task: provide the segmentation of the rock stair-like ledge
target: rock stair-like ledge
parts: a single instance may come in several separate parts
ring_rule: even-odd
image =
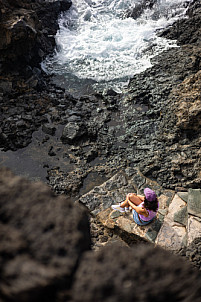
[[[103,226],[127,237],[133,238],[153,243],[166,249],[177,253],[191,245],[193,241],[201,236],[201,189],[191,189],[187,192],[177,192],[165,190],[157,183],[143,176],[138,169],[132,168],[128,168],[118,173],[101,185],[96,187],[92,190],[80,198],[80,202],[84,204],[95,217],[101,222]],[[132,212],[128,213],[121,213],[111,209],[111,205],[119,202],[125,199],[127,192],[135,192],[142,195],[145,187],[153,189],[157,194],[160,206],[156,218],[149,224],[145,226],[138,226],[134,221],[132,217]]]

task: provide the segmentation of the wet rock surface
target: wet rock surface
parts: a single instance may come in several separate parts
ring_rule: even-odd
[[[135,4],[134,8],[130,11],[129,11],[127,15],[129,17],[133,17],[131,18],[135,19],[139,18],[146,9],[151,9],[154,5],[155,4],[157,3],[157,0],[144,0],[146,1],[141,1],[141,3],[139,3]]]
[[[200,25],[201,27],[200,14],[201,9],[200,6],[200,1],[194,0],[191,4],[189,10],[188,8],[187,13],[188,19],[182,19],[177,22],[163,31],[160,35],[169,39],[176,39],[178,44],[180,45],[191,44],[200,44]]]
[[[52,106],[56,103],[55,95],[52,90],[57,93],[57,98],[61,98],[62,89],[56,90],[48,85],[48,78],[41,69],[40,63],[44,59],[46,55],[53,52],[55,45],[54,35],[58,29],[57,18],[61,12],[68,9],[71,5],[71,1],[66,0],[50,1],[39,0],[35,1],[25,0],[27,1],[0,1],[0,33],[1,37],[0,44],[0,100],[1,104],[0,125],[0,141],[1,147],[5,150],[14,150],[25,147],[31,142],[32,134],[39,126],[49,121],[45,115]]]

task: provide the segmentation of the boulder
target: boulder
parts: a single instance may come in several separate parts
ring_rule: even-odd
[[[192,242],[198,238],[201,238],[201,218],[200,218],[193,216],[190,215],[189,219],[188,220],[188,229],[187,227],[188,233],[188,245],[192,244]]]
[[[85,128],[84,126],[79,123],[75,122],[69,122],[64,128],[61,139],[64,143],[68,143],[71,144],[82,136],[86,133]]]
[[[168,207],[168,212],[164,219],[164,222],[157,236],[156,240],[156,244],[166,249],[173,250],[171,251],[178,252],[182,247],[183,249],[186,245],[186,240],[185,242],[186,234],[186,225],[183,224],[186,217],[182,216],[183,219],[180,218],[182,212],[182,215],[184,210],[185,212],[186,204],[177,194],[176,194],[170,204],[169,209]],[[180,220],[182,220],[182,223],[180,223]]]
[[[72,292],[73,302],[79,302],[83,301],[88,302],[114,302],[120,302],[124,301],[129,302],[137,301],[141,302],[162,301],[181,301],[196,302],[200,301],[200,292],[201,288],[200,277],[190,266],[180,258],[161,249],[146,245],[136,245],[132,248],[121,247],[117,244],[103,248],[95,253],[90,252],[86,253],[77,271],[75,281]]]
[[[1,266],[0,271],[1,276],[0,295],[5,297],[5,301],[55,301],[55,296],[60,289],[70,287],[72,278],[76,267],[83,252],[90,249],[91,244],[88,217],[84,209],[80,206],[73,204],[63,196],[56,197],[47,186],[41,183],[32,183],[20,177],[14,176],[8,169],[2,168],[0,174],[0,219],[1,229],[0,262]]]
[[[187,206],[184,207],[179,210],[179,211],[174,214],[174,221],[179,223],[185,226],[187,225],[188,219]]]
[[[198,217],[201,218],[201,189],[189,189],[188,206],[188,213],[190,214]]]

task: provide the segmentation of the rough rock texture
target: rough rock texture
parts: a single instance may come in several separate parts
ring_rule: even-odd
[[[195,267],[200,268],[201,266],[201,237],[199,237],[192,241],[192,242],[188,247],[186,251],[186,253],[187,259],[191,261]]]
[[[79,191],[91,177],[92,173],[97,179],[103,176],[108,178],[127,167],[139,167],[143,174],[155,180],[162,186],[169,189],[186,188],[199,188],[201,183],[200,174],[200,95],[200,45],[199,39],[191,44],[182,45],[178,48],[173,48],[166,51],[152,60],[153,66],[142,73],[134,76],[125,92],[121,95],[110,92],[103,94],[81,97],[77,99],[72,98],[63,91],[46,84],[39,76],[40,70],[32,68],[31,74],[26,81],[15,77],[15,81],[9,77],[2,80],[0,98],[2,103],[0,119],[0,144],[4,150],[21,148],[30,143],[32,132],[48,121],[54,129],[61,125],[66,125],[65,131],[59,135],[65,144],[59,145],[60,151],[57,150],[58,141],[56,135],[54,141],[46,138],[39,140],[39,153],[42,144],[47,151],[45,166],[49,166],[48,175],[49,183],[57,193],[76,194],[81,195]],[[188,24],[195,11],[196,15],[200,15],[200,0],[192,5],[190,18],[183,20],[184,24]],[[195,24],[189,28],[199,37],[200,33],[197,29],[198,19],[193,19]],[[54,164],[49,165],[50,158],[55,157]],[[37,89],[44,89],[38,93]],[[189,35],[193,34],[188,31]]]
[[[129,246],[131,242],[128,237],[128,242],[126,242],[126,237],[122,238],[112,230],[106,227],[96,218],[92,216],[90,218],[90,225],[92,244],[92,250],[97,251],[104,246],[110,246],[114,244],[118,244],[121,246]],[[138,237],[136,241],[135,239],[135,244],[138,244],[140,241]],[[133,243],[134,239],[132,237],[132,245]]]
[[[177,120],[177,126],[181,131],[194,131],[194,133],[199,133],[201,126],[201,102],[200,98],[201,84],[201,71],[198,71],[196,74],[191,76],[186,79],[172,91],[171,96],[170,96],[174,102],[176,108],[175,112]]]
[[[72,278],[81,256],[84,251],[89,250],[91,244],[88,218],[85,210],[81,207],[74,205],[64,197],[58,197],[57,199],[47,186],[41,183],[31,183],[24,179],[13,175],[11,172],[5,169],[1,169],[0,178],[0,230],[1,235],[0,260],[0,273],[1,277],[0,294],[7,301],[54,301],[58,291],[63,288],[67,289],[71,286]]]
[[[149,242],[154,243],[162,224],[167,210],[167,206],[171,200],[174,194],[173,192],[163,190],[159,185],[144,177],[137,169],[127,168],[125,172],[119,172],[100,186],[96,186],[94,189],[82,196],[79,200],[79,202],[83,203],[104,227],[119,235],[122,239],[130,245],[140,241]],[[158,195],[160,203],[160,210],[159,214],[152,224],[141,227],[137,226],[132,217],[132,212],[123,214],[118,211],[112,211],[110,207],[113,204],[117,204],[123,200],[129,192],[137,192],[143,194],[143,189],[148,186],[156,191]]]
[[[197,104],[200,103],[199,89],[196,88],[197,82],[194,87],[190,82],[193,79],[192,73],[196,74],[200,67],[197,63],[200,59],[200,47],[195,47],[183,46],[183,48],[171,50],[157,57],[154,62],[154,66],[142,74],[136,76],[131,80],[127,99],[131,107],[133,103],[138,104],[146,104],[149,108],[149,115],[146,119],[146,124],[132,121],[128,122],[130,137],[129,142],[135,134],[137,139],[132,156],[138,159],[141,171],[149,177],[154,177],[160,184],[171,183],[168,187],[172,189],[176,187],[199,187],[200,181],[199,155],[200,143],[200,133],[199,129],[200,109],[192,106],[197,97]],[[186,105],[183,109],[184,117],[180,118],[180,110],[182,106],[182,99]],[[189,91],[188,96],[184,97],[184,92],[180,89],[185,86],[185,90]],[[198,127],[191,125],[190,121],[195,120]],[[184,83],[180,86],[176,86],[186,78]],[[184,50],[186,56],[180,56]],[[195,75],[194,80],[199,76]],[[190,112],[186,108],[190,107]],[[145,150],[144,146],[148,147]]]
[[[38,0],[34,1],[28,0],[23,1],[19,0],[0,0],[0,97],[1,106],[0,111],[0,147],[7,151],[9,149],[14,150],[27,146],[31,141],[32,133],[43,123],[47,123],[48,121],[45,115],[48,111],[50,107],[53,107],[57,99],[62,99],[61,93],[64,92],[60,89],[58,90],[49,84],[48,78],[41,69],[40,64],[46,55],[53,52],[55,45],[55,40],[54,36],[58,28],[57,20],[60,13],[68,9],[71,5],[71,0]]]
[[[55,177],[61,178],[61,186],[57,183],[57,192],[64,192],[63,187],[72,187],[71,180],[75,177],[76,183],[74,189],[78,191],[79,183],[85,187],[85,179],[90,178],[91,173],[103,171],[108,178],[117,173],[120,169],[124,169],[128,166],[133,167],[139,167],[140,171],[146,176],[157,181],[164,188],[179,191],[183,188],[199,188],[201,183],[200,172],[200,146],[201,142],[200,131],[200,59],[201,47],[199,41],[200,33],[197,29],[199,25],[198,20],[193,18],[193,11],[200,16],[200,2],[196,1],[191,7],[191,13],[188,19],[182,20],[183,24],[189,24],[191,16],[195,23],[185,33],[191,35],[193,31],[198,39],[176,48],[172,48],[152,59],[153,66],[142,73],[135,75],[130,81],[128,88],[120,95],[115,96],[98,94],[93,98],[83,98],[77,101],[72,109],[76,108],[76,113],[69,117],[69,111],[65,111],[66,116],[61,118],[67,120],[72,117],[76,125],[82,123],[87,131],[83,137],[75,133],[74,140],[69,142],[75,147],[65,146],[78,169],[76,172],[64,173],[61,167],[58,174],[50,171],[51,186],[55,186]],[[78,113],[82,121],[76,121]]]
[[[28,0],[22,1],[4,1],[0,0],[0,34],[1,38],[0,43],[0,72],[9,72],[18,70],[22,73],[30,71],[30,68],[38,67],[40,62],[45,56],[53,51],[55,44],[54,36],[58,28],[57,19],[60,12],[68,9],[71,5],[71,0],[66,0],[50,1],[40,0],[32,1]],[[29,64],[29,70],[27,69]]]
[[[73,287],[73,301],[79,302],[83,301],[90,302],[95,301],[100,302],[104,301],[109,302],[117,302],[124,301],[129,302],[137,301],[141,302],[156,301],[200,301],[200,293],[201,287],[200,282],[200,278],[194,274],[192,268],[188,267],[182,260],[160,249],[146,246],[140,246],[130,249],[114,245],[109,248],[103,249],[96,253],[90,253],[86,254],[76,274],[75,283]]]
[[[85,125],[81,124],[80,125],[76,122],[69,122],[64,128],[61,139],[66,143],[72,144],[74,142],[78,140],[84,135],[86,135],[86,132]]]
[[[188,220],[188,239],[189,243],[191,243],[196,239],[201,237],[201,219],[199,217],[195,216],[190,216]]]
[[[201,30],[200,32],[201,24],[200,13],[201,11],[200,0],[193,0],[187,12],[188,19],[182,19],[178,21],[171,26],[164,30],[160,35],[169,39],[175,39],[177,40],[179,45],[191,44],[195,44],[194,43],[199,45],[201,41]]]
[[[185,207],[186,207],[186,203],[182,200],[176,195],[173,199],[168,209],[168,212],[164,219],[163,225],[162,226],[156,239],[156,244],[170,250],[177,252],[179,251],[187,245],[186,238],[186,224],[185,226],[177,221],[179,219],[175,220],[175,215],[179,212]]]
[[[201,191],[200,189],[194,190],[190,189],[189,191],[188,204],[188,210],[189,214],[194,215],[195,215],[200,218],[201,218]]]

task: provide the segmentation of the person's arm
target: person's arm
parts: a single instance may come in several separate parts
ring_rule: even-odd
[[[148,217],[148,215],[147,211],[143,208],[135,205],[128,199],[128,203],[132,208],[133,209],[139,214],[144,216],[147,217]]]
[[[136,196],[143,201],[144,201],[145,197],[146,196],[138,195]]]
[[[134,195],[135,196],[143,202],[145,198],[145,196],[139,195],[138,195],[135,193],[128,193],[127,196],[128,199]]]

